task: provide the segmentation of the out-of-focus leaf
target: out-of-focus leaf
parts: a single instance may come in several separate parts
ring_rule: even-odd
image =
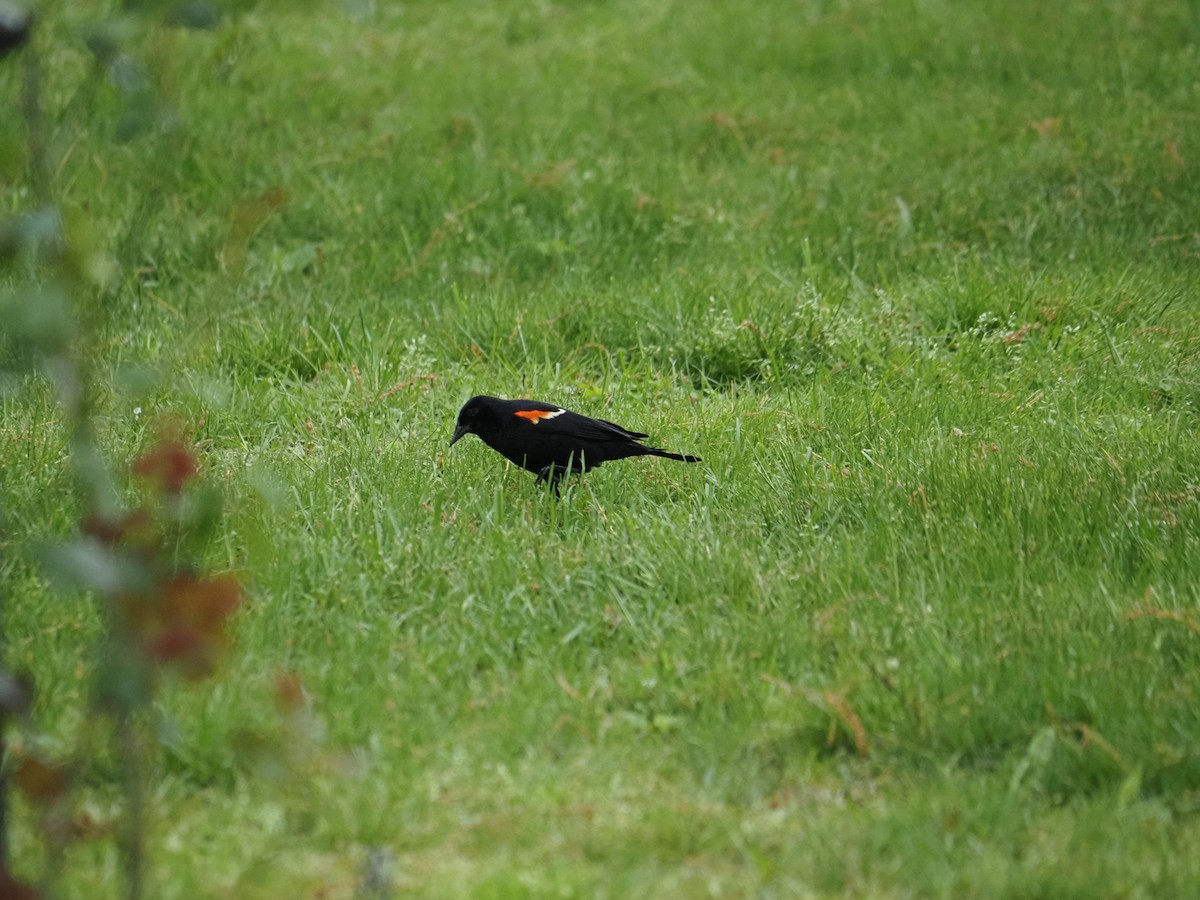
[[[150,76],[141,62],[125,53],[117,53],[107,65],[110,80],[119,91],[129,94],[140,94],[148,91],[151,86]]]
[[[127,143],[153,130],[160,119],[160,102],[150,90],[128,94],[116,124],[114,134],[116,141],[123,143]]]
[[[84,533],[107,545],[122,544],[148,550],[152,548],[157,538],[157,533],[148,513],[143,509],[137,509],[133,511],[110,517],[97,513],[88,517],[83,524]]]
[[[212,673],[226,645],[225,622],[242,603],[241,584],[231,576],[203,578],[181,573],[164,586],[153,611],[158,619],[145,644],[146,657],[157,663],[170,665],[187,679],[196,680]]]
[[[28,40],[33,21],[32,13],[27,9],[8,2],[0,2],[0,58],[21,46]]]
[[[18,788],[31,802],[44,805],[54,802],[63,796],[66,792],[69,780],[66,767],[62,764],[50,763],[33,756],[21,756],[16,763],[13,778]]]
[[[130,399],[131,405],[134,399],[150,394],[159,386],[161,377],[159,371],[153,367],[142,363],[124,361],[116,365],[114,373],[114,380],[121,394]]]
[[[0,711],[12,715],[22,716],[27,715],[32,707],[34,688],[32,678],[24,673],[17,673],[6,670],[0,668]]]
[[[83,538],[54,546],[43,551],[44,563],[49,576],[74,587],[93,590],[109,597],[143,593],[152,588],[152,581],[145,568],[123,553],[92,538]]]
[[[195,457],[182,441],[169,439],[135,461],[133,465],[134,474],[155,482],[167,493],[176,494],[181,490],[184,484],[196,474],[198,467]]]
[[[0,263],[10,261],[17,253],[20,247],[19,234],[16,221],[11,219],[0,220]]]
[[[152,695],[153,684],[148,674],[145,659],[126,644],[115,642],[108,647],[108,654],[98,669],[94,684],[95,693],[93,703],[97,709],[114,714],[126,712],[148,703]]]
[[[42,353],[52,353],[65,349],[75,336],[75,326],[69,311],[67,292],[60,285],[52,283],[38,287],[28,287],[0,292],[0,326],[20,341],[36,346]]]
[[[210,30],[214,28],[220,23],[222,16],[222,11],[216,4],[205,0],[186,0],[173,4],[168,11],[166,17],[167,24],[194,30]]]
[[[121,52],[121,48],[133,37],[137,30],[137,21],[132,17],[127,15],[113,17],[96,24],[84,34],[84,43],[102,65],[108,65]]]
[[[64,247],[62,223],[56,209],[47,208],[22,216],[0,221],[0,262],[10,259],[25,250],[44,250],[55,253]]]
[[[60,214],[56,208],[48,207],[34,212],[19,220],[20,233],[24,244],[31,246],[43,246],[50,245],[56,249],[62,246],[63,240],[63,228]]]
[[[180,575],[171,580],[165,587],[161,601],[164,613],[164,618],[191,626],[205,636],[214,637],[219,636],[226,620],[240,606],[242,598],[240,583],[232,576],[227,575],[208,578],[198,578],[188,575]]]
[[[4,867],[0,864],[0,896],[6,900],[41,900],[44,896],[41,892],[19,881]]]
[[[196,629],[183,625],[175,624],[166,628],[154,637],[148,644],[148,651],[150,658],[159,663],[181,662],[204,654],[206,647],[205,637]]]
[[[276,676],[275,683],[275,698],[277,706],[282,713],[289,714],[294,713],[303,707],[307,701],[303,685],[298,676],[290,672],[285,672]]]

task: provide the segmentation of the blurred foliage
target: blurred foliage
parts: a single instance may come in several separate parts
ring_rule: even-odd
[[[78,10],[47,3],[35,18],[28,9],[4,2],[0,7],[0,52],[5,65],[20,60],[20,107],[26,147],[0,154],[23,202],[0,221],[0,385],[13,392],[41,373],[53,383],[69,436],[69,459],[79,497],[79,533],[33,549],[46,574],[64,591],[84,592],[98,603],[105,623],[84,721],[106,722],[120,773],[124,810],[113,832],[122,860],[125,897],[144,897],[144,818],[148,765],[156,747],[146,720],[164,675],[196,680],[212,674],[226,646],[226,623],[242,602],[241,582],[231,574],[203,571],[202,551],[221,515],[221,492],[201,481],[202,464],[177,424],[169,424],[124,474],[105,459],[92,417],[89,341],[96,323],[92,312],[123,259],[111,260],[95,247],[86,217],[63,200],[53,177],[70,142],[49,129],[71,128],[71,117],[48,114],[42,88],[61,30],[55,17]],[[3,788],[13,784],[35,812],[46,865],[38,890],[20,882],[9,869],[6,815],[0,819],[0,895],[7,897],[51,896],[69,843],[91,830],[71,802],[72,789],[91,759],[103,751],[88,728],[76,748],[48,750],[36,731],[36,689],[28,675],[9,671],[0,658],[0,737],[7,738],[10,722],[19,725],[16,746],[6,753]],[[92,71],[81,74],[80,90],[102,73],[119,98],[113,133],[119,143],[174,128],[172,110],[148,60],[161,55],[163,28],[212,28],[223,14],[220,6],[202,1],[162,2],[125,2],[117,12],[102,12],[77,34],[92,57]],[[0,812],[7,813],[7,790],[0,797]],[[127,503],[131,480],[141,486]],[[5,619],[0,617],[0,653],[3,647]]]

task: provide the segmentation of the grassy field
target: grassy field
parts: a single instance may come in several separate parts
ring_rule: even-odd
[[[146,447],[166,421],[180,421],[228,501],[210,563],[243,574],[250,590],[228,661],[215,681],[161,696],[161,754],[151,798],[151,895],[158,898],[353,898],[374,866],[401,897],[1198,897],[1200,892],[1200,10],[1186,0],[806,0],[245,4],[210,32],[157,29],[129,38],[162,88],[160,104],[141,122],[119,80],[95,77],[80,35],[103,5],[46,1],[40,35],[56,194],[111,276],[97,303],[84,303],[101,445],[118,467]],[[77,514],[61,417],[42,379],[8,380],[0,405],[8,659],[37,675],[39,727],[63,748],[77,741],[99,622],[88,599],[56,592],[23,548],[71,532]],[[457,408],[474,393],[541,398],[652,433],[655,444],[703,456],[702,466],[643,459],[610,464],[570,483],[561,503],[473,437],[447,449]],[[111,841],[79,841],[63,863],[63,897],[118,895]],[[20,117],[0,115],[0,215],[29,210]],[[121,798],[101,759],[78,802],[102,835]],[[45,863],[19,806],[15,870],[38,879]],[[274,685],[289,672],[305,686],[307,706],[281,713]],[[17,103],[22,66],[0,62],[0,109]]]

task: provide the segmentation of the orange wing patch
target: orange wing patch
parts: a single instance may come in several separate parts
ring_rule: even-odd
[[[551,419],[565,413],[566,409],[557,409],[555,410],[521,410],[514,413],[515,416],[528,420],[535,425],[540,421],[544,419]]]

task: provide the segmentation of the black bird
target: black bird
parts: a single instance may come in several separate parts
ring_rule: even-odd
[[[657,456],[689,463],[701,462],[698,457],[671,452],[639,443],[649,435],[628,430],[609,421],[587,417],[552,404],[531,400],[508,400],[487,396],[475,396],[462,406],[450,445],[469,433],[475,433],[489,446],[519,466],[536,473],[539,481],[548,480],[557,495],[561,478],[572,472],[585,472],[605,462],[636,456]]]

